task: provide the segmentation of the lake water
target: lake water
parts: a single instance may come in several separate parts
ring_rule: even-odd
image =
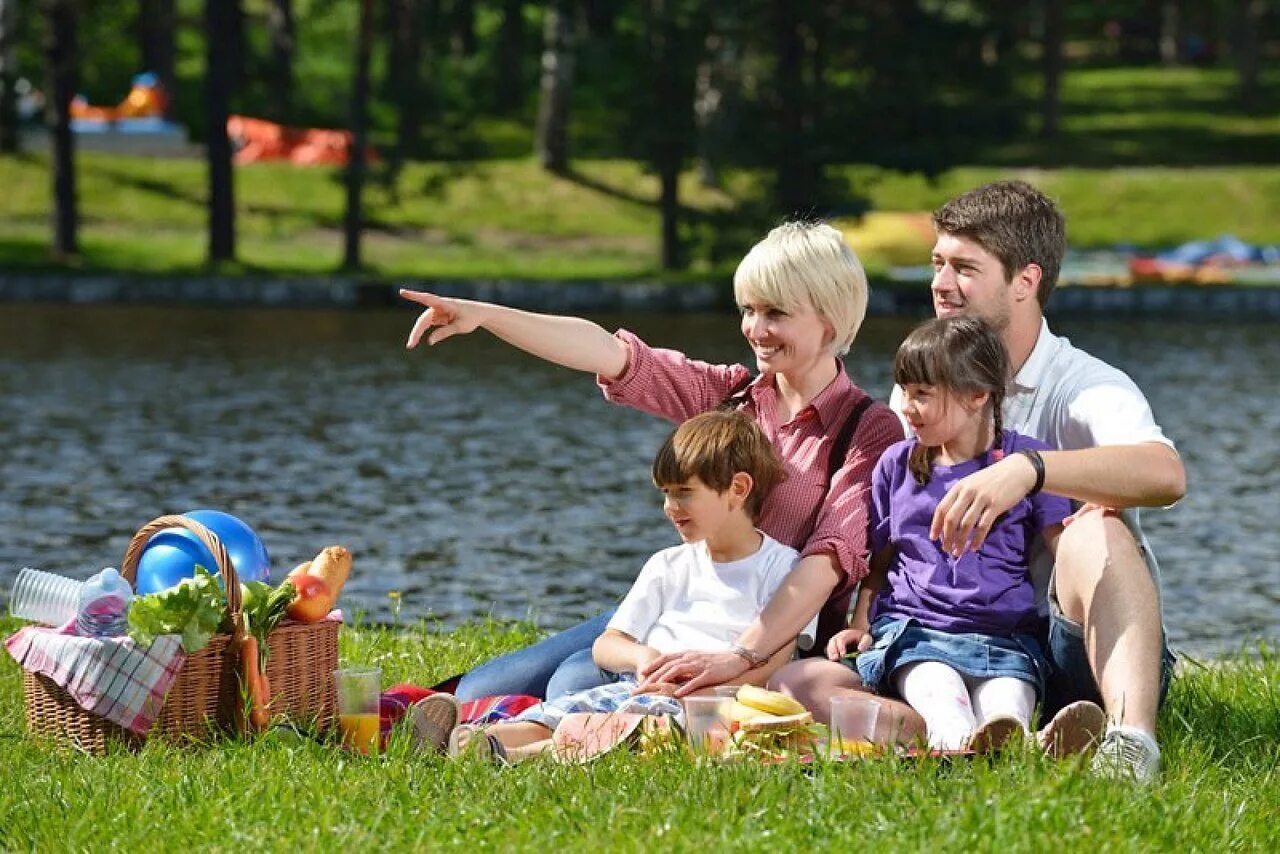
[[[593,614],[622,595],[647,555],[675,541],[647,475],[650,458],[668,427],[664,422],[604,403],[590,378],[544,365],[481,334],[408,353],[403,348],[413,311],[355,312],[4,304],[0,314],[0,592],[25,564],[78,577],[119,561],[131,532],[157,514],[207,507],[230,511],[254,525],[269,549],[277,577],[327,544],[345,543],[357,558],[343,603],[383,622],[391,619],[389,591],[402,593],[402,620],[431,615],[449,625],[487,615],[533,619],[549,630]],[[1074,342],[1129,372],[1149,394],[1159,422],[1178,444],[1189,471],[1190,493],[1177,507],[1143,516],[1163,567],[1166,620],[1174,647],[1207,657],[1280,636],[1280,512],[1280,409],[1274,397],[1280,357],[1274,325],[1073,322],[1058,325]],[[748,356],[731,315],[597,317],[609,329],[622,324],[652,341],[720,362]],[[872,318],[846,364],[857,382],[879,397],[888,397],[891,356],[911,320]]]

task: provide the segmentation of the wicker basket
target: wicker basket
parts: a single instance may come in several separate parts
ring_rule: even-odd
[[[271,687],[271,716],[327,730],[334,722],[336,700],[333,672],[338,664],[338,622],[301,623],[284,620],[269,635],[267,675]],[[235,730],[240,696],[238,675],[239,657],[231,635],[217,633],[206,647],[188,656],[166,696],[164,706],[149,735],[180,743],[196,743],[214,733]],[[112,740],[130,747],[140,746],[144,738],[82,709],[72,697],[48,677],[24,671],[25,706],[28,731],[35,737],[51,739],[89,753],[102,754]],[[241,597],[237,576],[224,546],[213,533],[199,523],[184,516],[166,515],[145,524],[130,541],[120,571],[131,584],[135,581],[139,558],[152,535],[177,526],[191,531],[211,550],[224,581],[233,625],[240,625]]]

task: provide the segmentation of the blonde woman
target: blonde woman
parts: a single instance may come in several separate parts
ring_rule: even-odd
[[[741,313],[741,330],[753,353],[758,376],[742,365],[716,365],[694,360],[679,352],[651,347],[627,330],[608,331],[586,319],[531,313],[497,305],[402,290],[402,296],[425,307],[407,338],[410,350],[425,338],[429,345],[482,328],[515,347],[554,363],[595,375],[606,399],[679,423],[699,413],[719,407],[739,408],[758,422],[783,461],[786,477],[764,503],[759,529],[799,552],[801,558],[760,616],[741,635],[731,651],[688,651],[656,658],[641,674],[642,686],[663,681],[680,685],[679,694],[737,679],[767,662],[821,611],[815,649],[821,652],[828,636],[843,628],[851,591],[866,574],[867,522],[871,474],[882,451],[903,437],[902,425],[887,406],[874,401],[847,376],[842,363],[864,319],[867,301],[867,279],[859,261],[837,230],[823,224],[795,222],[777,227],[747,253],[734,274],[734,294]],[[528,694],[551,698],[611,681],[615,676],[594,666],[590,647],[609,621],[608,612],[532,646],[487,663],[463,677],[456,689],[460,699],[497,694]]]

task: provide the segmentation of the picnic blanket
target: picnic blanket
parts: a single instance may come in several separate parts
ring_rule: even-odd
[[[12,657],[27,671],[44,675],[61,687],[83,708],[137,734],[145,734],[160,714],[166,694],[185,660],[179,635],[161,635],[147,648],[141,648],[127,637],[99,639],[77,636],[72,622],[60,628],[26,626],[6,640],[5,646]]]
[[[459,722],[473,724],[489,724],[507,720],[541,702],[540,698],[524,695],[497,695],[460,703]],[[380,700],[380,732],[384,748],[395,724],[403,718],[411,704],[439,691],[410,684],[402,683],[392,687],[382,694]]]

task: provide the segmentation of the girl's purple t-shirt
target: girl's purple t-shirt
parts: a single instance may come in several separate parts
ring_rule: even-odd
[[[943,552],[938,542],[928,539],[932,517],[941,499],[955,482],[995,461],[990,453],[954,466],[934,465],[929,484],[920,486],[909,470],[908,460],[917,440],[912,438],[889,447],[880,459],[873,474],[870,543],[873,556],[889,544],[898,549],[890,565],[887,585],[874,601],[870,617],[914,618],[926,627],[954,633],[971,632],[1002,636],[1033,630],[1037,618],[1034,589],[1028,571],[1030,543],[1042,529],[1058,524],[1073,511],[1069,500],[1043,492],[1023,499],[998,519],[980,550],[955,559]],[[1048,450],[1044,442],[1006,430],[1001,438],[1004,456],[1025,448]]]

